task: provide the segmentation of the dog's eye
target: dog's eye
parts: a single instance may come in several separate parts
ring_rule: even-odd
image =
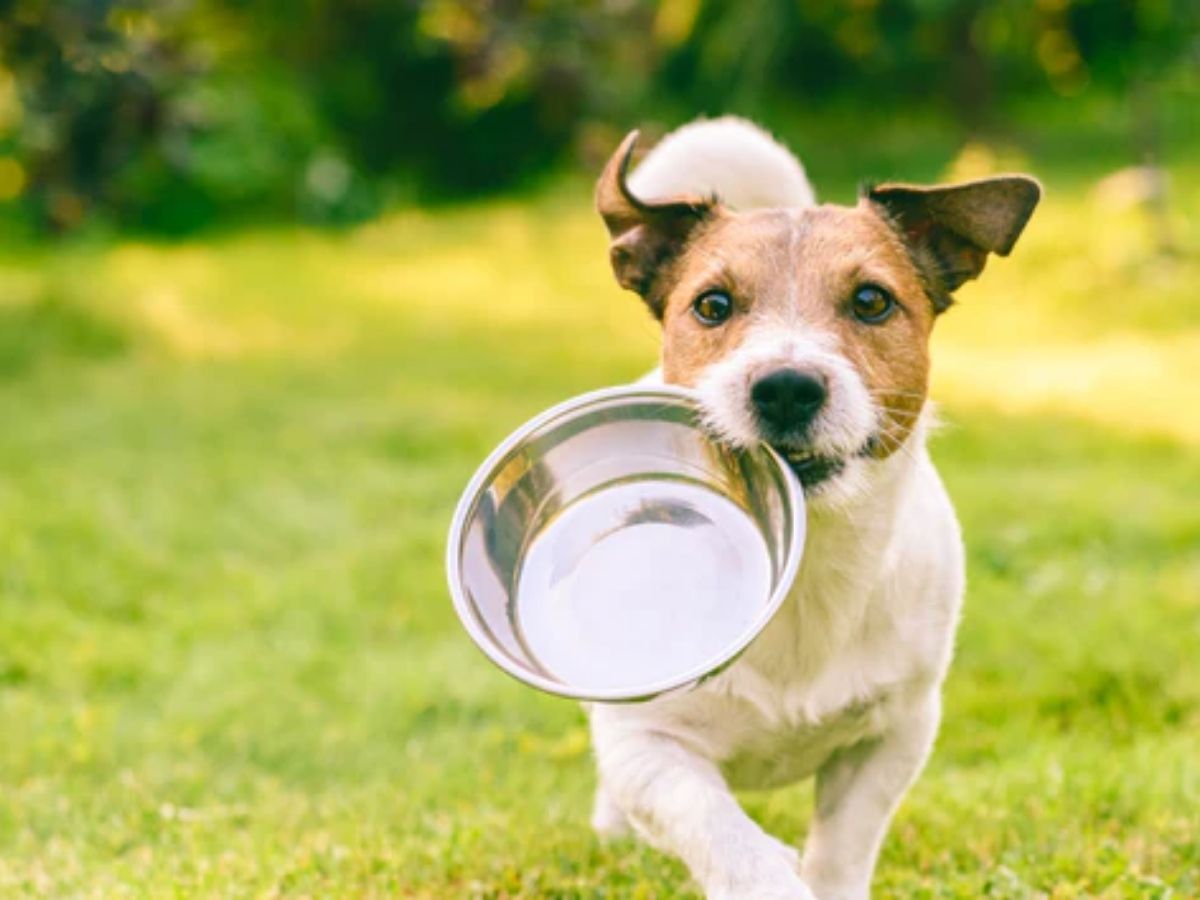
[[[870,324],[878,324],[889,318],[896,309],[896,303],[890,294],[882,288],[868,284],[857,287],[852,298],[852,312],[859,321]]]
[[[692,310],[695,317],[703,324],[709,326],[714,326],[724,323],[731,315],[734,308],[733,301],[727,293],[717,290],[713,290],[700,295],[692,304]]]

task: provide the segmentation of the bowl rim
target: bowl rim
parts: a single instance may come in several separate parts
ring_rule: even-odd
[[[461,552],[466,524],[484,485],[504,459],[536,433],[555,421],[613,400],[668,399],[697,412],[697,394],[692,390],[674,385],[630,384],[597,389],[569,398],[536,415],[510,433],[475,470],[456,504],[447,538],[445,566],[452,601],[458,619],[474,643],[497,667],[519,682],[558,697],[591,702],[639,702],[696,685],[730,665],[769,624],[793,586],[806,543],[806,509],[801,482],[780,454],[764,441],[757,448],[765,450],[780,476],[791,512],[790,537],[780,573],[770,596],[753,621],[717,655],[686,672],[633,688],[605,689],[577,689],[514,664],[478,619],[466,595],[461,576]]]

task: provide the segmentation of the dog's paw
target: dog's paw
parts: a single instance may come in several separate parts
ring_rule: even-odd
[[[794,852],[765,854],[706,886],[706,893],[710,900],[791,900],[817,900],[815,896],[797,872]],[[780,843],[778,849],[788,851],[792,849]]]
[[[785,880],[762,880],[742,885],[711,889],[706,893],[710,900],[817,900],[816,896],[812,893],[798,876],[793,876]]]
[[[597,794],[591,818],[591,825],[596,835],[602,840],[614,840],[628,835],[631,831],[631,826],[625,814],[610,798],[602,788]]]
[[[857,883],[846,884],[825,882],[810,878],[807,882],[811,887],[814,896],[820,900],[869,900],[870,894],[869,884]]]

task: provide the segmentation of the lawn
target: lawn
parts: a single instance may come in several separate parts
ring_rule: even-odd
[[[588,184],[568,179],[527,198],[433,211],[406,210],[342,233],[272,227],[168,244],[130,239],[5,250],[0,264],[0,895],[675,896],[689,887],[679,864],[629,841],[602,847],[586,827],[593,777],[581,710],[517,685],[491,667],[456,625],[442,578],[443,538],[453,504],[468,475],[495,442],[532,412],[578,391],[630,379],[654,363],[654,324],[610,279],[602,230],[588,209]],[[1011,261],[996,261],[938,327],[935,388],[947,422],[933,448],[966,527],[971,581],[942,734],[930,767],[902,806],[877,871],[878,896],[1195,896],[1200,893],[1200,266],[1200,156],[1179,154],[1171,169],[1178,254],[1156,255],[1142,214],[1094,191],[1066,148],[1034,144],[1022,161],[1047,179],[1049,197]],[[743,798],[754,816],[780,835],[801,841],[811,804],[807,785]],[[923,156],[920,178],[987,161],[986,147]],[[831,194],[846,199],[852,175],[838,173]]]

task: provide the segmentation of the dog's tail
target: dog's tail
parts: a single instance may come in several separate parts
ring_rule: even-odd
[[[815,202],[814,194],[801,164],[793,154],[763,130],[745,119],[727,116],[710,120],[698,120],[673,131],[655,146],[630,177],[629,186],[634,196],[647,201],[682,194],[716,195],[727,205],[739,209],[812,206]]]

